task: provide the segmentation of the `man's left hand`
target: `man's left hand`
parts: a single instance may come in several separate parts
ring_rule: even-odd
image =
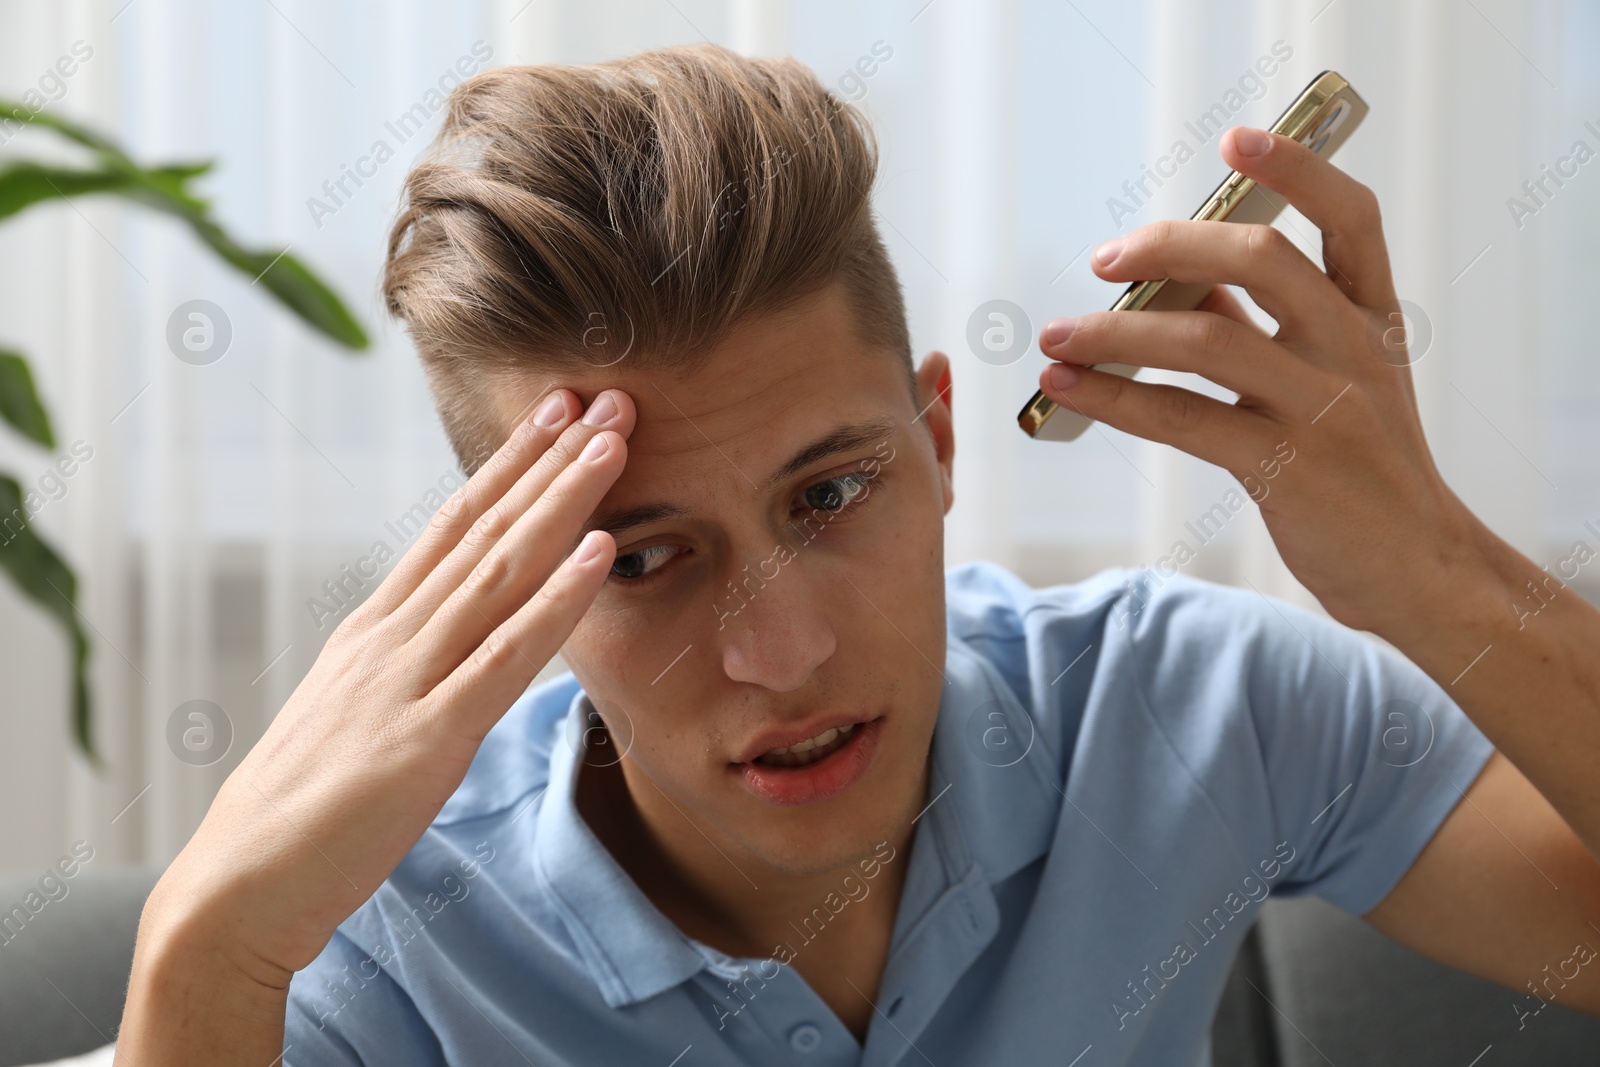
[[[1220,140],[1223,161],[1256,181],[1265,194],[1295,207],[1322,232],[1323,266],[1316,265],[1282,232],[1270,226],[1184,220],[1155,222],[1097,248],[1092,258],[1095,274],[1112,282],[1165,278],[1216,285],[1198,311],[1104,312],[1051,321],[1040,334],[1041,351],[1058,362],[1041,373],[1041,388],[1054,402],[1129,433],[1175,447],[1228,470],[1250,491],[1287,566],[1336,619],[1351,627],[1382,632],[1387,621],[1409,617],[1472,566],[1487,532],[1443,481],[1424,439],[1411,378],[1405,324],[1396,295],[1374,193],[1290,137],[1235,127]],[[1239,395],[1230,403],[1172,385],[1136,381],[1087,368],[1102,362],[1196,373]],[[1257,325],[1224,285],[1240,286],[1278,325],[1273,335]]]

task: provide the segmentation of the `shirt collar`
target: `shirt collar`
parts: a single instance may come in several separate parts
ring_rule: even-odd
[[[974,863],[990,885],[997,884],[1048,851],[1062,805],[1060,762],[1032,716],[992,664],[954,633],[948,637],[944,688],[932,746],[927,812],[933,825],[919,829],[916,846],[931,836],[945,860],[948,881],[960,881]]]
[[[551,754],[549,787],[539,812],[533,855],[534,875],[566,925],[577,952],[608,1005],[614,1008],[639,1002],[682,983],[706,965],[708,959],[654,905],[587,826],[576,807],[575,788],[581,762],[577,753],[577,743],[556,743]],[[581,740],[594,708],[581,688],[572,697],[564,737]]]
[[[962,880],[974,866],[991,885],[1009,876],[1047,851],[1059,811],[1059,785],[1051,770],[1059,766],[1031,718],[991,664],[952,633],[947,642],[945,681],[933,739],[927,801],[914,847],[936,849],[948,884]],[[726,966],[727,957],[687,937],[653,904],[582,820],[575,801],[576,777],[581,765],[573,744],[557,742],[551,751],[549,787],[538,813],[532,864],[537,881],[568,930],[576,951],[607,1004],[614,1008],[640,1002],[685,982],[702,968]],[[565,737],[580,738],[594,710],[580,688],[569,705]]]

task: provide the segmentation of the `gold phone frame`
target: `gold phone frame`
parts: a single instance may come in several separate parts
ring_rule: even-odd
[[[1359,125],[1369,108],[1339,73],[1326,70],[1317,76],[1271,126],[1270,131],[1299,141],[1325,157],[1333,154]],[[1191,218],[1195,220],[1266,224],[1276,218],[1283,205],[1251,179],[1235,170],[1223,180]],[[1212,283],[1178,283],[1165,278],[1132,283],[1109,310],[1194,310],[1212,289]],[[1075,410],[1063,409],[1038,390],[1017,416],[1022,430],[1037,440],[1070,441],[1081,435],[1093,421]],[[1095,369],[1132,378],[1140,369],[1127,364],[1098,364]]]

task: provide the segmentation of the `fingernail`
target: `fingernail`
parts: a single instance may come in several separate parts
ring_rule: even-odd
[[[610,447],[609,439],[602,433],[590,440],[580,455],[580,462],[591,462],[599,459],[609,451]]]
[[[1043,340],[1045,345],[1053,347],[1066,343],[1076,329],[1076,320],[1072,318],[1055,319],[1048,323],[1044,329]]]
[[[1080,372],[1074,367],[1058,363],[1051,366],[1048,371],[1051,386],[1058,390],[1067,390],[1080,380]]]
[[[599,531],[589,531],[573,554],[573,561],[577,564],[584,564],[597,557],[600,553],[603,542],[603,534]]]
[[[618,414],[618,408],[610,392],[600,394],[583,418],[582,423],[593,426],[600,426],[612,420]]]
[[[553,394],[544,401],[535,412],[533,419],[535,425],[544,428],[552,427],[560,422],[565,412],[564,398],[558,394]]]
[[[1270,148],[1272,144],[1272,138],[1266,133],[1258,129],[1247,127],[1237,127],[1234,136],[1236,147],[1241,154],[1250,157],[1264,155]]]
[[[1116,258],[1122,249],[1122,240],[1118,238],[1104,243],[1095,250],[1094,258],[1101,267],[1110,265]]]

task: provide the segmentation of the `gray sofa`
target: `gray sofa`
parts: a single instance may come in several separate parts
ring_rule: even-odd
[[[66,896],[47,903],[19,929],[0,929],[0,1066],[32,1064],[83,1053],[113,1042],[121,1016],[140,910],[160,871],[148,869],[83,868],[65,882]],[[7,912],[39,886],[40,870],[0,877],[0,908]]]
[[[1259,922],[1246,941],[1232,972],[1212,1029],[1216,1067],[1268,1065],[1275,1067],[1521,1067],[1600,1067],[1600,1020],[1553,1004],[1519,1022],[1518,1008],[1536,1003],[1505,987],[1441,966],[1396,944],[1363,922],[1316,898],[1288,899],[1273,897],[1264,902]]]
[[[1600,1021],[1553,1005],[1519,1024],[1516,993],[1431,963],[1321,901],[1268,899],[1241,952],[1220,1004],[1212,1034],[1216,1067],[1431,1067],[1600,1066]],[[0,1067],[30,1064],[83,1053],[115,1040],[140,909],[159,872],[150,869],[84,871],[71,881],[68,896],[48,904],[0,948]],[[0,902],[21,901],[38,875],[0,876]]]

